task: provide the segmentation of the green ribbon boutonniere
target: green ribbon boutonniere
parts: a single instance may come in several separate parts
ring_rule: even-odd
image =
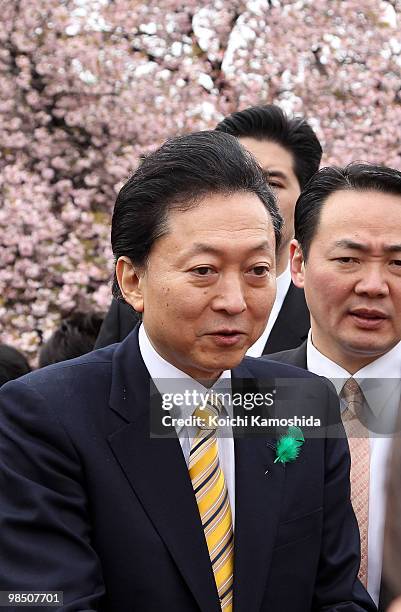
[[[294,426],[290,426],[287,431],[287,433],[282,435],[278,441],[276,447],[276,458],[274,463],[279,462],[283,464],[293,461],[299,456],[300,448],[304,443],[304,438],[301,428]]]

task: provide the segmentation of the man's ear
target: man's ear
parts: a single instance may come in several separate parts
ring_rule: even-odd
[[[135,268],[130,259],[125,256],[121,256],[116,263],[116,275],[121,292],[126,302],[130,304],[134,308],[136,312],[142,313],[144,310],[144,302],[142,290],[142,282],[144,273],[144,269]]]
[[[302,249],[298,241],[293,239],[290,244],[290,264],[292,280],[294,285],[300,288],[304,288],[304,282],[305,264]]]

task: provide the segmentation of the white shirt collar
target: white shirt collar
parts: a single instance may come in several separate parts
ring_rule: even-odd
[[[353,376],[360,386],[371,409],[375,416],[379,416],[385,408],[387,413],[393,410],[397,414],[401,393],[400,375],[401,371],[401,341],[395,347],[382,356],[376,359],[356,372]],[[312,342],[311,330],[310,329],[307,342],[307,370],[330,379],[333,383],[339,395],[342,387],[351,374],[343,368],[318,351]]]
[[[276,286],[277,288],[275,301],[268,319],[266,327],[262,334],[254,344],[247,350],[246,355],[253,357],[260,357],[266,344],[271,331],[276,321],[291,283],[290,263],[288,263],[287,267],[283,273],[276,278]]]
[[[276,300],[279,300],[282,304],[291,282],[290,262],[289,261],[286,268],[276,279],[277,289]]]
[[[206,387],[167,361],[156,351],[151,342],[142,323],[140,326],[138,338],[141,355],[147,369],[157,389],[161,395],[174,393],[179,394],[184,394],[186,390],[190,392],[195,391],[203,397],[212,390],[220,392],[219,398],[222,399],[223,407],[228,414],[232,417],[232,404],[230,401],[224,402],[223,394],[227,393],[231,393],[231,370],[225,370],[210,389]],[[188,417],[192,414],[196,406],[191,403],[180,406],[175,406],[173,410],[175,416]]]

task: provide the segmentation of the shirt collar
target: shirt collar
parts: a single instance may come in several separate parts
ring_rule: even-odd
[[[368,404],[374,415],[378,418],[384,409],[388,412],[393,411],[396,415],[401,395],[401,384],[400,380],[401,366],[401,341],[396,346],[385,354],[359,370],[353,376],[360,386]],[[345,382],[351,376],[349,372],[318,351],[312,341],[311,331],[309,331],[307,343],[307,370],[330,379],[334,385],[339,395]]]
[[[283,303],[285,296],[288,291],[289,287],[291,283],[291,279],[290,262],[288,262],[286,269],[276,278],[277,288],[277,293],[276,297]]]
[[[337,394],[340,394],[342,388],[346,380],[351,376],[347,371],[324,355],[313,345],[311,334],[311,330],[309,330],[307,342],[307,369],[312,372],[331,380],[335,387]]]
[[[275,322],[282,307],[291,283],[290,263],[288,263],[287,267],[283,273],[276,278],[276,297],[265,328],[261,335],[251,347],[250,346],[245,355],[253,357],[260,357],[263,353],[263,351]]]

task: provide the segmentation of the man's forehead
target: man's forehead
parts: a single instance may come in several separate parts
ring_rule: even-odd
[[[195,223],[194,231],[208,229],[213,229],[212,220],[220,222],[228,229],[253,229],[272,222],[271,216],[266,206],[255,192],[239,191],[232,193],[208,193],[188,207],[174,207],[167,213],[167,222],[171,229],[177,224],[182,225]]]
[[[401,207],[401,194],[395,194],[372,189],[348,189],[344,188],[330,193],[324,200],[322,204],[322,211],[330,211],[333,215],[337,212],[342,216],[349,208],[350,210],[357,209],[360,213],[361,219],[366,218],[366,214],[371,214],[380,213],[385,214],[385,210],[381,211],[378,210],[376,204],[379,200],[397,204]]]
[[[331,230],[335,226],[341,227],[351,224],[353,229],[367,227],[371,224],[377,225],[377,230],[388,225],[392,214],[394,213],[398,216],[401,212],[401,195],[386,193],[378,191],[370,191],[347,189],[343,189],[332,193],[322,202],[319,217],[319,226],[325,225],[330,226]],[[401,234],[401,223],[400,226],[400,236]]]
[[[346,189],[341,189],[329,195],[323,202],[320,209],[317,224],[311,242],[311,246],[316,242],[324,242],[326,249],[349,249],[363,251],[399,252],[399,247],[401,243],[401,225],[398,221],[401,213],[401,195],[374,191]]]
[[[239,139],[242,145],[252,153],[262,167],[270,172],[281,172],[287,175],[289,171],[293,171],[295,161],[292,152],[279,143],[265,138],[241,137]]]
[[[172,209],[167,216],[164,235],[153,244],[152,252],[169,249],[171,256],[173,252],[183,254],[230,252],[240,248],[242,252],[255,250],[275,251],[275,237],[272,217],[264,204],[254,192],[240,192],[227,195],[218,193],[206,196],[198,203],[187,209]]]

